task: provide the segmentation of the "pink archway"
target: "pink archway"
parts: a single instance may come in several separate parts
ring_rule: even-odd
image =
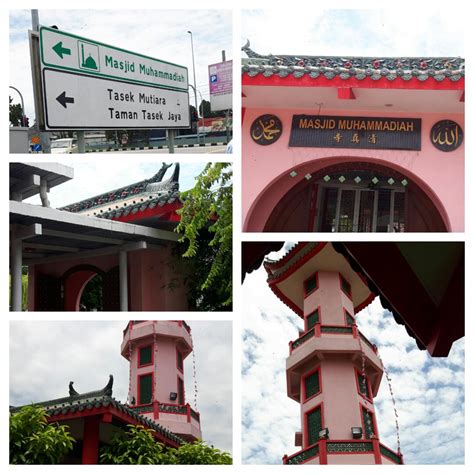
[[[281,211],[282,206],[305,187],[310,186],[313,181],[302,178],[309,173],[313,177],[321,175],[326,170],[339,166],[347,168],[370,165],[376,169],[383,170],[388,174],[393,173],[406,177],[413,194],[423,207],[429,210],[432,221],[431,228],[425,229],[416,229],[416,231],[451,231],[451,225],[445,208],[433,189],[423,180],[409,170],[401,166],[383,159],[376,158],[360,157],[335,156],[322,159],[317,159],[300,164],[294,166],[278,176],[264,188],[253,202],[243,226],[244,231],[308,231],[307,227],[299,229],[288,229],[275,227],[275,212]],[[296,171],[299,178],[297,182],[288,176],[291,171]]]

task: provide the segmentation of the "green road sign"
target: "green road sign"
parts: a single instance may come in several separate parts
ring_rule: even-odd
[[[146,85],[178,91],[188,91],[188,71],[185,67],[101,43],[48,27],[40,27],[40,56],[42,68],[48,67],[54,69],[93,75],[112,80],[118,80],[130,83]]]

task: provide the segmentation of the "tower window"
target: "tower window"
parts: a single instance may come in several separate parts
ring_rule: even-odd
[[[369,380],[356,370],[357,382],[357,386],[359,394],[370,400],[372,399],[371,395],[370,384]]]
[[[139,385],[138,404],[148,404],[152,402],[152,388],[153,374],[146,374],[139,376]]]
[[[317,289],[318,285],[317,277],[317,273],[313,274],[309,278],[304,281],[304,293],[306,297],[308,295]]]
[[[185,401],[184,384],[183,380],[179,377],[178,378],[178,404],[183,405],[184,405]]]
[[[319,308],[318,308],[307,316],[306,318],[307,324],[307,331],[308,331],[320,322],[319,317]]]
[[[140,347],[139,352],[139,356],[138,365],[139,367],[152,364],[152,347],[153,346],[150,345],[146,346]]]
[[[318,368],[317,370],[310,374],[304,377],[304,401],[311,397],[317,394],[321,391],[320,376],[320,369]]]
[[[346,324],[349,326],[355,325],[355,319],[347,310],[343,310],[345,311],[345,314]]]
[[[321,404],[317,408],[311,411],[306,414],[307,439],[307,445],[310,446],[319,441],[319,433],[322,429],[322,419]]]
[[[375,427],[374,422],[374,418],[373,413],[366,409],[367,408],[362,408],[362,411],[363,423],[365,439],[370,439],[376,435]]]
[[[178,349],[177,352],[177,366],[180,371],[183,372],[183,358],[181,353]]]
[[[351,299],[352,299],[351,286],[349,282],[341,275],[340,276],[340,282],[341,290]]]

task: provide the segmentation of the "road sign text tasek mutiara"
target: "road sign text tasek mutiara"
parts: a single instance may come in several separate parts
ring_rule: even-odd
[[[166,105],[166,98],[155,94],[135,93],[131,91],[126,93],[121,92],[117,92],[110,88],[107,89],[109,101],[150,104],[161,105]],[[118,110],[113,107],[107,107],[111,118],[109,119],[136,120],[140,117],[144,120],[164,120],[164,116],[162,111],[155,112],[151,112],[144,109],[137,111]],[[168,112],[168,120],[176,122],[181,121],[181,114],[177,113]]]

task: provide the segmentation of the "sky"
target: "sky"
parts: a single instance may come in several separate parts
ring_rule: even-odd
[[[194,86],[192,62],[191,35],[186,32],[192,30],[196,71],[196,87],[198,91],[198,105],[203,98],[209,101],[208,66],[222,61],[222,50],[226,50],[226,60],[232,59],[232,17],[231,10],[134,10],[57,10],[39,9],[40,24],[46,26],[56,25],[61,30],[145,55],[171,62],[187,67],[189,82]],[[28,39],[28,29],[31,29],[31,10],[10,10],[10,84],[20,90],[24,97],[26,113],[33,124],[34,110]],[[190,103],[194,105],[194,94],[190,90]],[[18,94],[10,90],[11,96],[18,100]]]
[[[419,350],[402,325],[396,324],[391,314],[382,308],[378,298],[355,316],[361,333],[378,346],[379,353],[390,377],[399,416],[401,448],[406,464],[464,464],[464,339],[455,342],[447,358],[431,358],[427,352]],[[288,341],[297,339],[299,330],[303,330],[303,321],[273,294],[266,282],[267,274],[263,267],[246,276],[243,286],[242,385],[245,389],[242,398],[242,463],[247,464],[281,464],[281,459],[284,454],[290,455],[302,449],[294,446],[294,433],[301,430],[299,404],[287,397],[285,363],[288,356]],[[397,447],[394,410],[387,381],[384,377],[375,401],[377,421],[381,442],[394,451]],[[290,244],[280,251],[269,254],[266,258],[275,259],[285,253]]]
[[[123,330],[129,321],[10,321],[10,405],[16,406],[68,396],[68,381],[74,381],[74,388],[80,393],[101,389],[107,384],[109,373],[114,376],[113,397],[125,403],[129,384],[129,369],[127,360],[120,355]],[[232,323],[220,321],[187,321],[192,330],[196,364],[197,398],[197,409],[200,413],[203,438],[207,443],[227,452],[232,452]],[[186,400],[194,408],[194,385],[191,353],[184,362]]]
[[[436,2],[430,2],[430,8],[425,8],[424,2],[409,2],[410,14],[401,2],[396,2],[396,8],[382,10],[376,9],[328,10],[318,6],[317,2],[312,2],[312,7],[310,11],[294,8],[259,10],[244,10],[242,14],[241,44],[244,45],[249,39],[251,49],[260,54],[288,55],[365,56],[464,56],[464,50],[462,22],[459,8],[448,8],[444,5],[438,9]],[[241,57],[247,57],[244,52]]]
[[[61,164],[72,166],[74,170],[74,178],[50,190],[49,197],[51,207],[57,208],[119,188],[151,177],[158,172],[162,165],[162,161],[146,162],[136,162],[131,165],[130,160],[120,160],[108,157],[104,160],[89,162],[74,162],[74,165],[65,161]],[[195,183],[195,178],[204,168],[206,163],[202,162],[194,163],[186,163],[180,162],[180,190],[184,191],[193,187]],[[28,203],[42,205],[38,195],[24,201]],[[174,165],[167,170],[163,179],[166,180],[173,173]]]

